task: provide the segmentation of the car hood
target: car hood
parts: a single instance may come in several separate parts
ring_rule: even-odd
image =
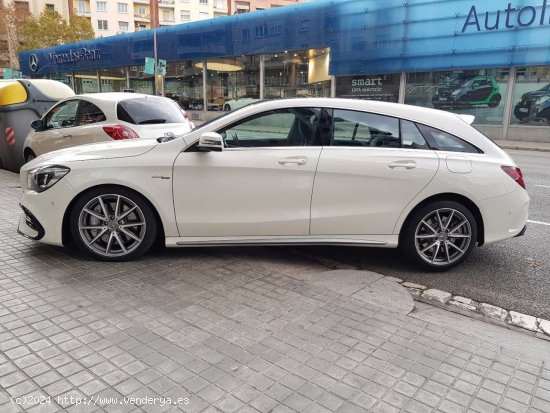
[[[131,140],[111,141],[82,145],[51,152],[45,154],[40,156],[23,166],[22,170],[28,170],[44,164],[63,164],[69,162],[98,159],[106,159],[139,156],[149,151],[160,143],[153,139],[133,139]]]
[[[523,98],[533,99],[542,97],[546,96],[550,96],[550,91],[546,90],[537,90],[535,91],[529,92],[524,94],[522,97]]]

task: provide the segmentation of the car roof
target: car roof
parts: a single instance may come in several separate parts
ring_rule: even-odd
[[[160,96],[156,96],[138,93],[122,92],[106,92],[102,93],[89,93],[77,95],[72,98],[79,98],[81,97],[92,100],[100,100],[105,101],[116,102],[124,100],[140,98],[150,98],[154,99],[161,98]]]

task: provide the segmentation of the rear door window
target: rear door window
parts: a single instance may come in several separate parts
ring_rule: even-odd
[[[400,148],[399,129],[399,120],[392,117],[364,112],[334,109],[333,122],[334,126],[333,133],[333,146],[351,146],[374,147],[385,147]]]
[[[183,111],[177,103],[168,98],[150,97],[130,99],[119,102],[117,106],[117,116],[119,120],[133,124],[139,125],[154,124],[177,123],[182,123],[186,122]]]
[[[105,114],[94,104],[90,102],[82,99],[78,111],[77,121],[79,126],[87,125],[99,122],[102,122],[106,120]]]

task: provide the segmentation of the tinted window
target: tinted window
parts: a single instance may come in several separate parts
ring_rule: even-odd
[[[78,116],[78,125],[86,125],[104,121],[106,120],[106,116],[104,114],[97,106],[90,102],[82,100],[79,107]]]
[[[455,136],[437,129],[421,124],[416,124],[429,144],[432,149],[444,151],[472,153],[479,153],[482,152],[474,146],[463,140]]]
[[[430,149],[426,141],[414,123],[406,120],[401,120],[401,133],[402,147],[412,149]]]
[[[320,129],[324,129],[324,137],[328,141],[330,137],[330,127],[318,128],[318,121],[326,111],[312,108],[291,108],[269,111],[252,117],[223,129],[219,133],[223,136],[226,147],[263,147],[286,146],[317,146],[322,145],[323,134]],[[330,116],[324,116],[326,121],[330,122]]]
[[[76,124],[76,120],[77,110],[79,102],[78,100],[70,100],[59,105],[53,108],[47,115],[45,119],[46,123],[46,129],[54,129],[66,127],[74,127]]]
[[[396,148],[400,147],[399,130],[399,123],[398,119],[386,116],[368,113],[344,110],[335,110],[333,119],[334,125],[334,129],[333,146],[340,146],[386,147],[392,147]]]
[[[181,123],[186,122],[182,109],[175,102],[167,98],[149,97],[130,99],[119,102],[117,106],[117,115],[120,120],[133,124],[152,124],[175,123]]]

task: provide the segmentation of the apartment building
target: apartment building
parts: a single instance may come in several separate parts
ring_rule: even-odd
[[[278,7],[304,2],[304,0],[227,0],[228,13],[229,15],[238,14]]]
[[[0,0],[2,4],[7,6],[14,3],[17,9],[24,11],[28,11],[31,15],[38,15],[46,8],[56,11],[64,17],[62,18],[68,19],[70,14],[69,0]]]

